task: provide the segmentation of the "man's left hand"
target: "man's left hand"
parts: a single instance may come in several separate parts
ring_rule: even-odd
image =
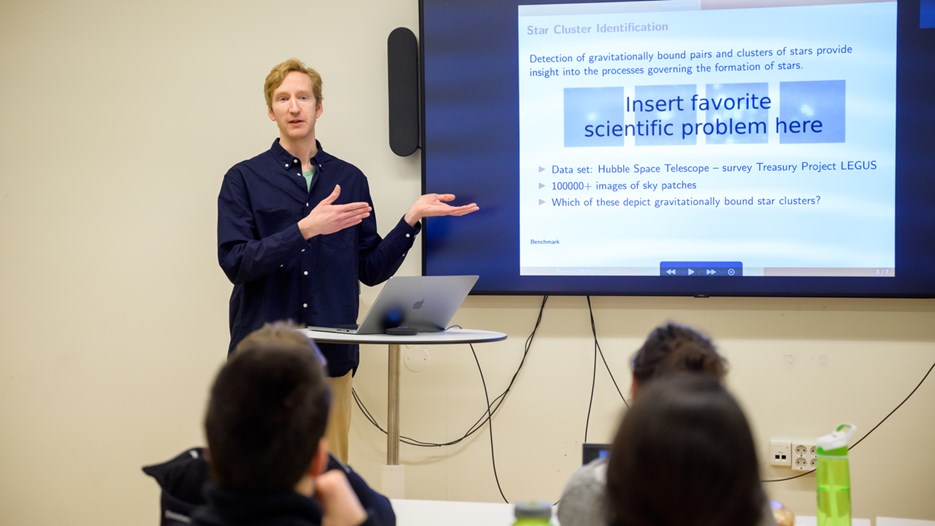
[[[464,205],[454,206],[447,204],[455,199],[455,195],[451,194],[438,194],[433,193],[423,195],[414,202],[404,217],[405,221],[412,227],[424,217],[449,216],[463,216],[477,211],[479,208],[476,203],[472,203]]]

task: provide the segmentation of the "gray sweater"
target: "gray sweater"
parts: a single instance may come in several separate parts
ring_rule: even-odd
[[[607,475],[607,458],[599,458],[578,469],[567,483],[563,491],[558,507],[557,515],[561,526],[606,526],[607,522],[604,516],[604,497]],[[763,515],[760,521],[760,526],[776,526],[768,500]]]

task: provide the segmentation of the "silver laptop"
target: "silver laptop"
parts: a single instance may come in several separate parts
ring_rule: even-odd
[[[324,327],[308,326],[309,330],[355,334],[413,334],[417,332],[436,332],[445,330],[449,322],[460,307],[478,279],[477,274],[463,276],[394,276],[388,280],[363,319],[358,326]]]

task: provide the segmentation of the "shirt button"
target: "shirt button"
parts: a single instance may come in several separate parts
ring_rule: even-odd
[[[283,268],[284,266],[284,264],[282,264],[281,263],[280,268]]]
[[[287,169],[289,166],[289,164],[287,163],[284,165]]]
[[[308,276],[306,275],[308,275],[308,271],[304,271],[303,274],[304,275]]]
[[[407,238],[410,238],[411,236],[411,235],[407,233],[406,235],[405,233],[405,237]]]
[[[298,162],[298,160],[297,159],[293,159],[293,164],[299,163]]]
[[[308,306],[308,304],[307,303],[303,303],[303,308],[307,308]]]
[[[301,177],[302,175],[302,173],[298,172],[297,175]]]

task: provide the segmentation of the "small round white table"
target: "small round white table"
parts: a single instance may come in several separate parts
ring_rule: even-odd
[[[388,348],[387,447],[387,467],[384,471],[383,492],[390,498],[404,498],[404,472],[399,463],[399,399],[400,377],[400,345],[430,345],[480,343],[500,341],[506,339],[507,334],[491,331],[453,328],[444,331],[419,333],[414,335],[358,334],[302,329],[302,333],[308,338],[318,342],[357,344],[386,344]]]

